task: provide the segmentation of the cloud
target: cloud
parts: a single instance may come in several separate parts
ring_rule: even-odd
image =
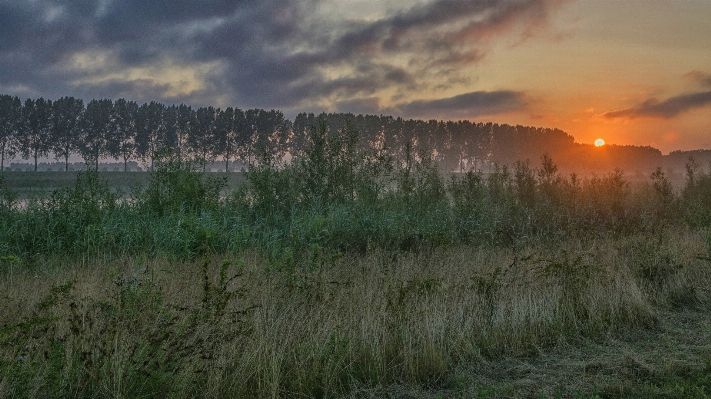
[[[663,101],[659,101],[655,99],[649,99],[635,107],[606,112],[598,116],[608,119],[621,118],[631,119],[641,117],[654,117],[668,119],[672,118],[684,112],[711,104],[711,91],[707,91],[681,95],[669,98]]]
[[[380,97],[369,97],[367,98],[359,98],[347,100],[336,103],[336,110],[340,112],[349,112],[355,114],[378,114],[381,110]]]
[[[707,73],[697,70],[688,73],[683,76],[686,79],[706,87],[711,87],[711,73]]]
[[[530,118],[538,122],[551,123],[555,124],[560,122],[560,118],[559,117],[555,115],[545,114],[532,114]]]
[[[209,63],[182,65],[181,61],[168,58],[157,60],[150,65],[138,66],[121,65],[116,55],[111,52],[87,52],[76,54],[66,61],[65,68],[73,71],[66,74],[66,79],[73,87],[78,88],[96,89],[118,94],[122,97],[129,97],[136,96],[140,99],[162,98],[169,99],[184,97],[214,89],[210,83],[211,77],[222,72],[221,66],[216,63]]]
[[[487,56],[497,40],[525,40],[547,30],[551,16],[568,0],[423,0],[410,7],[391,0],[390,5],[362,18],[346,18],[323,12],[326,6],[337,7],[336,0],[153,0],[78,0],[59,2],[52,0],[17,1],[0,0],[0,87],[26,87],[47,97],[88,94],[111,98],[122,96],[138,100],[172,101],[178,98],[201,105],[212,96],[242,107],[295,108],[327,104],[338,107],[361,98],[389,98],[427,91],[434,93],[457,79],[466,79],[460,68],[475,65]],[[182,70],[200,90],[176,90],[182,83],[169,82],[156,76],[161,70]],[[77,57],[92,55],[83,66],[73,63]],[[145,76],[135,76],[121,71],[151,71]],[[110,62],[102,63],[101,54],[110,54]],[[205,65],[219,66],[205,73]],[[148,87],[136,83],[148,78]]]
[[[523,110],[527,105],[523,93],[512,91],[476,91],[447,98],[428,100],[418,100],[396,106],[396,110],[398,110],[407,116],[421,116],[451,114],[472,117],[484,115],[490,115],[513,111]]]

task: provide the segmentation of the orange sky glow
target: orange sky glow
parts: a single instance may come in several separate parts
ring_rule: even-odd
[[[706,38],[711,37],[711,3],[704,1],[591,1],[572,1],[562,6],[553,17],[547,34],[520,44],[500,43],[487,61],[472,69],[479,86],[488,88],[513,87],[524,91],[532,98],[528,109],[496,116],[490,119],[511,123],[561,128],[575,137],[577,142],[590,143],[602,136],[608,144],[653,146],[667,152],[679,149],[711,148],[711,46]],[[702,93],[702,98],[666,112],[662,106],[677,97]],[[655,104],[659,107],[646,110],[644,104]]]
[[[711,149],[711,2],[707,0],[494,0],[490,1],[424,0],[405,2],[390,0],[267,0],[252,2],[127,2],[104,0],[59,4],[53,1],[0,2],[0,94],[34,97],[124,98],[142,102],[184,103],[199,106],[280,109],[290,118],[301,112],[345,112],[389,115],[421,119],[467,120],[559,128],[574,136],[577,142],[591,144],[600,137],[608,144],[653,146],[668,154],[672,150]]]

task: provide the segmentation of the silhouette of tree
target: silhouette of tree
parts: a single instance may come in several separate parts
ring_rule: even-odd
[[[81,126],[84,109],[83,100],[72,97],[63,97],[53,102],[53,123],[52,134],[50,146],[51,151],[55,154],[55,159],[63,159],[65,163],[65,171],[67,171],[70,156],[79,151],[79,145],[81,133]]]
[[[196,112],[194,125],[191,134],[187,136],[187,144],[190,149],[192,154],[201,162],[205,169],[207,161],[214,156],[216,146],[216,131],[217,127],[216,122],[217,110],[211,106],[198,108]]]
[[[231,158],[239,155],[240,144],[239,139],[245,135],[239,132],[244,132],[246,128],[246,121],[244,112],[241,109],[229,107],[222,111],[220,111],[216,118],[215,139],[215,146],[214,150],[216,155],[222,156],[225,162],[225,172],[229,171],[229,163]]]
[[[48,155],[50,146],[52,122],[52,101],[40,98],[36,100],[27,99],[23,108],[23,123],[19,137],[20,151],[24,159],[29,159],[31,156],[34,160],[34,171],[37,171],[37,161],[39,157]]]
[[[92,100],[87,104],[83,120],[82,138],[80,148],[80,153],[86,162],[92,161],[95,165],[96,170],[98,170],[99,159],[103,156],[110,155],[108,151],[108,144],[113,122],[113,104],[111,99],[103,99],[101,100]]]
[[[22,104],[19,98],[15,96],[5,95],[0,95],[0,171],[4,171],[4,162],[6,155],[11,159],[15,154],[18,149],[18,136],[22,121]]]
[[[259,109],[251,109],[245,112],[247,130],[246,130],[249,137],[247,141],[247,155],[248,161],[251,165],[253,156],[260,163],[268,163],[283,156],[286,151],[286,146],[291,130],[291,124],[284,116],[282,112],[275,110],[267,111]]]
[[[298,159],[303,156],[307,148],[309,135],[312,128],[317,126],[317,122],[314,113],[301,113],[296,116],[292,125],[292,131],[291,136],[289,139],[289,152],[294,159]]]
[[[150,169],[153,170],[154,160],[163,149],[168,146],[166,138],[166,131],[164,117],[166,110],[165,105],[157,102],[145,103],[138,108],[136,122],[136,145],[137,155],[145,160],[150,158]]]
[[[175,117],[174,123],[167,122],[167,126],[174,126],[174,131],[171,135],[172,140],[178,159],[184,159],[182,158],[188,154],[184,154],[190,146],[189,140],[197,123],[196,118],[196,111],[191,108],[191,107],[181,103],[178,107],[174,107]],[[172,115],[169,112],[168,115]]]
[[[124,163],[124,171],[127,171],[127,161],[137,155],[137,145],[136,140],[137,132],[138,104],[133,101],[127,101],[124,99],[119,99],[113,104],[112,122],[107,143],[107,149],[109,154],[113,157],[122,159]]]

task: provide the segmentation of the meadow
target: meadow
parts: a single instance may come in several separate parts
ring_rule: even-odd
[[[26,197],[20,196],[12,172],[0,176],[0,397],[175,397],[393,397],[708,397],[711,393],[711,314],[711,171],[690,162],[683,187],[676,190],[660,168],[645,181],[631,184],[620,170],[585,178],[561,175],[548,155],[535,166],[526,161],[488,173],[444,174],[427,155],[407,152],[403,159],[394,159],[377,151],[357,152],[348,131],[331,133],[317,132],[305,157],[288,164],[265,157],[251,167],[243,182],[229,185],[224,174],[202,173],[193,163],[169,157],[162,160],[126,193],[103,172],[80,171],[72,184]]]
[[[12,190],[20,200],[25,200],[50,197],[53,192],[75,186],[79,172],[75,171],[13,171],[3,173],[4,179],[4,186]],[[113,190],[121,198],[130,198],[133,190],[147,185],[150,180],[150,172],[99,171],[102,182]],[[244,182],[244,174],[239,172],[224,174],[226,178],[224,192],[232,190]]]

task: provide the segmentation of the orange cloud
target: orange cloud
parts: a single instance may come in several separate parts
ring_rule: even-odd
[[[682,95],[669,98],[663,101],[659,101],[656,99],[650,99],[646,100],[637,106],[613,111],[609,111],[599,115],[601,117],[606,119],[623,118],[632,119],[642,117],[652,117],[668,119],[695,108],[702,107],[711,104],[711,91],[701,92]]]

